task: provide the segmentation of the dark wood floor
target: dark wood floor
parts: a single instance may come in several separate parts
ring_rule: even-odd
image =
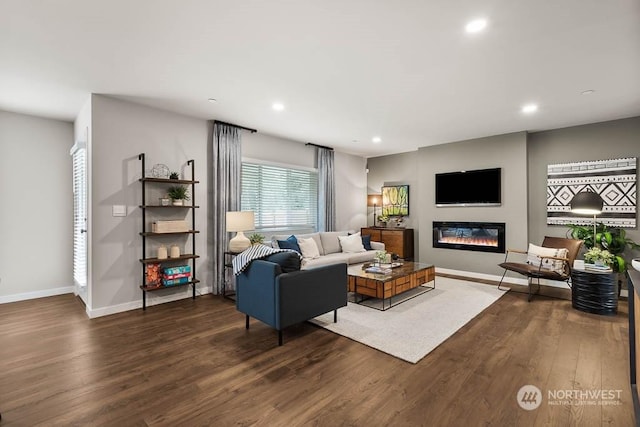
[[[3,426],[68,425],[107,425],[130,426],[163,425],[240,425],[289,426],[302,425],[407,426],[528,425],[579,426],[606,425],[632,426],[634,422],[628,369],[627,306],[624,302],[617,317],[604,317],[573,311],[569,301],[541,297],[528,304],[525,295],[510,292],[418,363],[413,365],[307,323],[285,330],[285,345],[278,348],[276,332],[254,320],[249,331],[244,330],[244,316],[236,311],[233,303],[210,295],[101,318],[88,320],[79,301],[71,295],[0,305],[0,408]],[[552,389],[622,389],[619,405],[550,406],[545,402],[535,411],[525,411],[518,406],[515,393],[525,384],[534,384],[545,394]],[[414,325],[426,329],[432,325]]]

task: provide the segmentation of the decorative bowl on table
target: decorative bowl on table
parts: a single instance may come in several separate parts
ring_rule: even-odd
[[[640,271],[640,258],[636,258],[632,259],[632,265],[635,270]]]

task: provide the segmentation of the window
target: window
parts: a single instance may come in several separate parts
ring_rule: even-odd
[[[71,150],[73,174],[73,213],[74,217],[73,222],[73,274],[75,283],[77,287],[85,287],[87,283],[87,236],[86,232],[87,216],[87,192],[86,169],[86,159],[87,155],[86,144],[82,142],[77,142]]]
[[[317,222],[317,216],[318,182],[317,171],[276,166],[251,162],[242,162],[242,182],[241,209],[255,211],[256,230],[270,231],[281,230],[299,230],[303,229],[316,230]]]

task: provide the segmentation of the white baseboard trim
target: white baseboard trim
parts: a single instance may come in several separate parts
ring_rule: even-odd
[[[94,318],[106,316],[123,312],[142,308],[142,299],[138,300],[111,306],[93,309],[87,308],[87,314],[89,318]],[[190,289],[187,294],[182,292],[165,295],[151,293],[147,293],[147,299],[146,303],[147,307],[179,300],[190,298],[193,296]],[[203,287],[196,290],[196,296],[212,293],[208,287]]]
[[[0,296],[0,304],[8,303],[40,298],[72,293],[74,293],[74,288],[72,285],[67,287],[62,287],[43,290],[3,296]]]

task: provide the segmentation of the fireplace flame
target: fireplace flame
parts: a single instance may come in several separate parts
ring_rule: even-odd
[[[460,244],[480,246],[485,246],[498,247],[498,238],[482,237],[471,237],[443,236],[438,239],[439,243],[452,244]]]

